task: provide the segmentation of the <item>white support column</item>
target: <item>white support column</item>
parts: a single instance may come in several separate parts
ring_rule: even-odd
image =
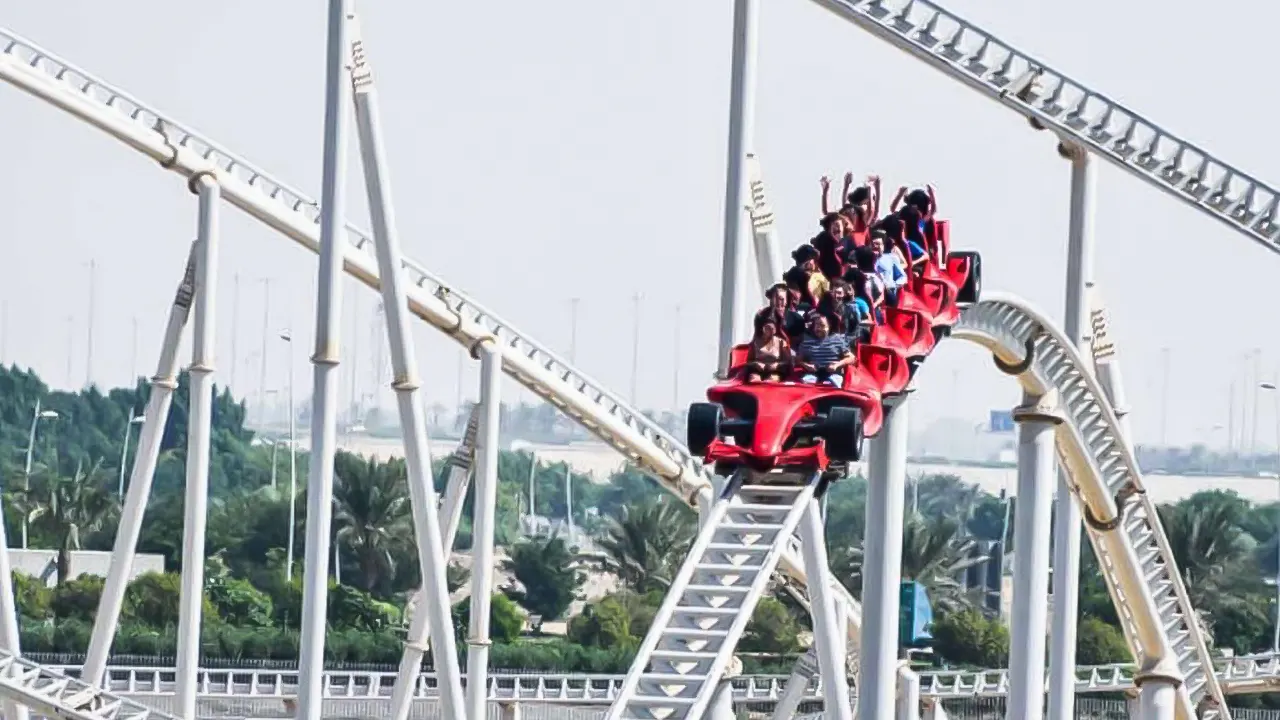
[[[843,644],[837,637],[839,623],[836,617],[836,608],[830,585],[829,564],[825,543],[825,538],[819,502],[812,498],[799,526],[804,566],[807,574],[814,634],[814,642],[817,653],[824,700],[824,717],[834,720],[851,720],[852,712],[844,657],[841,651]],[[897,622],[892,624],[896,632]]]
[[[1054,537],[1052,642],[1050,646],[1049,720],[1074,720],[1075,656],[1078,619],[1078,590],[1082,528],[1081,513],[1069,488],[1066,475],[1061,470],[1058,474]],[[1087,286],[1092,276],[1093,234],[1093,168],[1088,152],[1076,146],[1059,145],[1059,153],[1072,162],[1069,240],[1067,261],[1065,331],[1068,338],[1083,350],[1087,311]]]
[[[1131,690],[1124,693],[1125,696],[1126,710],[1129,720],[1140,720],[1142,717],[1139,696],[1137,690]]]
[[[350,92],[347,74],[346,9],[344,0],[329,0],[328,9],[319,262],[313,363],[313,389],[306,525],[302,581],[303,591],[297,719],[320,720],[322,713],[324,655],[332,520],[333,466],[336,443],[337,372],[340,361],[340,321],[346,193],[348,103]]]
[[[123,507],[111,555],[109,568],[100,600],[81,678],[92,686],[101,684],[116,631],[157,464],[161,442],[177,384],[178,355],[195,291],[196,255],[197,245],[193,242],[184,274],[171,307],[155,375],[151,380],[151,389]]]
[[[718,368],[721,378],[727,374],[729,351],[735,343],[745,312],[741,294],[747,259],[743,221],[746,216],[746,200],[747,182],[745,164],[753,141],[754,127],[759,0],[735,0],[731,76],[731,87],[723,234],[723,254]]]
[[[490,644],[490,611],[495,559],[494,552],[498,472],[500,389],[502,370],[502,358],[493,338],[479,341],[473,348],[473,355],[478,354],[481,362],[480,406],[482,410],[478,451],[478,470],[473,514],[472,545],[473,564],[467,663],[467,718],[486,718],[488,656]]]
[[[221,194],[219,186],[211,173],[201,172],[192,177],[189,186],[199,197],[199,221],[197,245],[193,362],[190,368],[190,387],[183,544],[177,649],[177,715],[186,718],[197,718],[198,669],[201,644],[202,610],[210,453],[210,437],[212,416],[218,246],[218,212]]]
[[[783,688],[782,694],[776,703],[770,720],[791,720],[795,715],[807,692],[810,683],[818,674],[819,663],[816,646],[811,646],[797,661]]]
[[[1133,679],[1140,692],[1138,717],[1142,720],[1174,720],[1176,713],[1176,688],[1180,682],[1177,678],[1154,674],[1140,674]]]
[[[862,720],[894,720],[903,530],[905,503],[909,394],[886,400],[884,423],[879,434],[869,442],[869,478],[866,502],[866,527],[864,544],[863,619],[861,632],[858,716]]]
[[[429,646],[429,615],[426,609],[428,601],[424,595],[424,589],[420,588],[415,594],[411,603],[412,611],[406,610],[410,626],[393,688],[392,701],[393,717],[400,717],[399,712],[408,713],[424,655]],[[454,544],[464,505],[476,449],[476,437],[480,406],[476,405],[472,410],[466,433],[454,456],[460,460],[451,468],[442,508],[445,520],[443,548],[451,550]],[[519,717],[519,705],[511,705],[512,711]]]
[[[897,720],[920,720],[921,708],[921,689],[920,676],[913,672],[903,672],[899,674],[902,681],[898,695]]]
[[[1038,396],[1024,393],[1022,405],[1013,410],[1013,419],[1018,423],[1017,506],[1014,531],[1013,601],[1011,619],[1011,654],[1009,663],[1010,683],[1006,718],[1013,720],[1040,720],[1044,717],[1050,544],[1049,528],[1052,515],[1052,485],[1056,478],[1054,426],[1064,421],[1056,408],[1055,396]]]
[[[722,679],[717,687],[716,693],[708,707],[707,720],[735,720],[736,716],[733,704],[733,691],[731,682],[727,679]]]
[[[390,182],[380,129],[379,108],[372,72],[355,17],[351,15],[352,53],[351,83],[354,91],[355,113],[377,256],[387,331],[390,341],[395,390],[404,442],[413,519],[423,585],[421,614],[425,615],[426,627],[436,646],[433,656],[439,684],[438,691],[444,720],[464,719],[464,699],[445,576],[446,560],[432,472],[426,425],[407,308],[403,261],[394,214]],[[398,677],[392,720],[406,720],[410,706],[412,687],[400,688],[402,676]],[[425,649],[427,637],[409,637],[408,642]]]

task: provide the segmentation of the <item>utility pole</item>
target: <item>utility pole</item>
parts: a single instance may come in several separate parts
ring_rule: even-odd
[[[637,292],[633,297],[633,346],[631,380],[630,395],[630,401],[634,407],[637,402],[637,391],[639,356],[640,324],[640,304],[643,296]]]
[[[233,389],[236,385],[236,372],[240,358],[237,345],[239,322],[240,284],[240,275],[235,272],[233,282],[233,298],[231,332],[231,353],[230,370],[228,383]]]
[[[67,339],[66,372],[67,386],[69,390],[74,387],[73,372],[74,332],[74,316],[68,315],[66,319],[67,323]]]
[[[1161,413],[1160,436],[1160,443],[1162,448],[1167,448],[1167,430],[1169,411],[1169,390],[1171,359],[1171,349],[1166,347],[1161,349],[1162,361]]]
[[[265,424],[267,377],[268,363],[268,354],[270,331],[270,278],[264,278],[260,280],[263,285],[264,306],[263,315],[260,366],[260,382],[258,390],[259,403],[258,418],[259,427]]]
[[[672,408],[673,412],[678,412],[680,406],[679,399],[680,379],[681,349],[681,315],[682,307],[678,303],[675,308],[673,350],[673,385]]]
[[[569,355],[570,363],[576,365],[577,332],[578,326],[578,313],[580,298],[571,298],[570,302],[571,308],[571,318],[570,327],[571,333],[570,340]]]
[[[1249,464],[1251,468],[1256,466],[1256,456],[1258,448],[1258,442],[1260,399],[1256,391],[1250,393],[1253,397],[1250,439],[1248,448],[1249,456]],[[1262,351],[1255,347],[1252,351],[1252,376],[1249,388],[1256,389],[1262,381],[1260,363]]]
[[[129,388],[136,388],[138,379],[138,360],[139,330],[138,319],[135,314],[132,318],[132,352],[130,364],[130,371]],[[233,358],[235,356],[233,351]]]
[[[91,259],[89,263],[88,308],[87,333],[86,356],[86,373],[85,388],[93,385],[93,364],[94,314],[96,289],[96,259]]]

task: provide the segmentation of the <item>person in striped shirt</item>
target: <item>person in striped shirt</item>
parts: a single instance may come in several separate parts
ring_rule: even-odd
[[[814,313],[809,322],[809,334],[801,343],[796,353],[797,366],[803,371],[802,382],[813,384],[823,383],[838,387],[843,386],[844,376],[844,368],[854,362],[855,357],[851,351],[848,338],[844,335],[831,333],[829,321],[824,315]]]

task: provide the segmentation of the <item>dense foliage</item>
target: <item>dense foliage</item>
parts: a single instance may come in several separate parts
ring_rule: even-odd
[[[519,452],[500,453],[497,528],[501,584],[489,612],[494,666],[606,672],[623,671],[640,642],[695,535],[696,514],[636,470],[623,470],[603,484]],[[69,580],[69,553],[77,548],[109,550],[119,518],[119,461],[129,417],[144,413],[149,385],[109,391],[51,392],[34,373],[0,367],[0,478],[5,489],[5,523],[12,546],[26,517],[31,546],[57,549],[52,588],[26,575],[15,575],[24,651],[78,654],[86,647],[103,579],[84,575]],[[215,401],[203,650],[207,660],[293,662],[297,654],[306,502],[287,496],[288,450],[265,442],[244,427],[246,408],[224,391]],[[330,584],[328,658],[335,662],[393,665],[399,660],[410,596],[420,582],[403,461],[379,462],[340,452],[335,463],[334,536],[342,573]],[[985,548],[993,541],[1007,540],[1015,507],[945,474],[913,479],[904,536],[903,576],[925,586],[935,607],[933,658],[939,664],[997,666],[1007,662],[1009,634],[983,591],[964,580],[989,562]],[[1205,492],[1159,511],[1189,590],[1218,646],[1244,653],[1268,648],[1275,609],[1272,591],[1262,581],[1277,564],[1275,507],[1256,507],[1228,492]],[[162,439],[139,550],[164,555],[166,572],[143,575],[130,583],[114,650],[119,655],[166,657],[173,653],[181,559],[188,378],[181,377]],[[810,620],[788,595],[762,600],[741,645],[749,670],[786,664],[806,643]],[[833,569],[851,592],[860,596],[866,485],[860,477],[836,484],[827,495],[828,543]],[[1089,553],[1080,579],[1083,621],[1076,655],[1081,664],[1127,660],[1128,653],[1111,600]],[[574,524],[595,537],[596,553],[584,555],[557,536],[525,537],[520,523],[532,477],[539,516],[562,519],[566,506],[566,476],[573,489]],[[585,580],[603,571],[616,578],[617,590],[583,604]],[[39,419],[30,476],[22,471],[36,401],[57,416]],[[464,597],[453,607],[460,652],[465,652],[470,602]],[[466,498],[455,550],[471,546],[471,497]],[[450,591],[464,596],[468,571],[451,564],[447,578]],[[285,578],[285,549],[292,533],[298,558],[292,582]],[[541,625],[567,621],[566,638],[542,636]],[[306,456],[298,456],[300,496],[305,493]],[[446,476],[443,458],[435,465],[438,491]],[[297,502],[295,527],[288,527],[289,502]],[[278,485],[271,486],[273,454]]]

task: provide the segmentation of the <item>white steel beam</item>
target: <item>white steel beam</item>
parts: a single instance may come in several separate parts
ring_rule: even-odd
[[[1053,563],[1053,608],[1049,679],[1049,720],[1072,720],[1074,716],[1074,683],[1081,542],[1081,513],[1065,472],[1060,471],[1055,508]],[[1081,351],[1085,350],[1088,290],[1093,270],[1093,211],[1094,175],[1089,155],[1078,147],[1061,145],[1059,152],[1071,162],[1070,209],[1066,281],[1065,336]]]
[[[1014,421],[1018,422],[1017,507],[1014,531],[1013,603],[1011,620],[1010,693],[1007,716],[1011,720],[1040,720],[1044,717],[1050,545],[1050,527],[1052,516],[1052,497],[1050,491],[1055,479],[1054,428],[1064,420],[1056,410],[1056,397],[1024,393],[1022,405],[1013,410]]]
[[[476,492],[473,507],[472,548],[473,562],[467,664],[467,718],[487,718],[488,668],[491,599],[495,561],[494,551],[497,495],[500,406],[501,357],[493,341],[479,343],[474,349],[481,361],[480,403],[481,415]]]
[[[881,430],[869,443],[869,450],[863,582],[863,619],[861,634],[858,716],[861,720],[894,720],[898,650],[898,624],[904,520],[909,393],[884,402],[885,416]],[[811,580],[809,585],[811,594],[815,583]]]
[[[345,225],[348,105],[350,92],[346,70],[346,3],[342,0],[330,0],[328,4],[320,236],[313,364],[311,447],[308,472],[306,530],[302,580],[303,592],[297,716],[300,720],[320,720],[322,712],[324,657],[332,518],[338,368],[340,361],[340,320],[343,255],[341,232]]]
[[[171,307],[145,413],[123,509],[113,546],[109,568],[100,600],[81,678],[91,684],[100,684],[103,679],[130,575],[160,450],[160,446],[177,384],[178,356],[195,291],[196,254],[197,244],[192,243],[185,271]]]
[[[743,222],[746,216],[746,194],[747,188],[746,163],[754,135],[756,76],[759,12],[759,0],[735,0],[734,9],[729,123],[724,211],[721,297],[718,357],[720,378],[727,374],[729,352],[737,340],[745,314],[742,292],[747,256]]]
[[[178,708],[183,717],[196,718],[197,679],[201,646],[202,606],[204,595],[204,572],[213,395],[214,349],[216,334],[216,297],[219,241],[218,214],[220,202],[220,189],[212,173],[201,173],[192,177],[189,186],[199,197],[199,221],[197,245],[195,310],[190,389],[184,506],[183,544],[177,647]]]
[[[443,544],[414,348],[410,333],[402,255],[394,213],[389,173],[382,142],[378,100],[371,66],[355,18],[352,13],[351,84],[353,88],[356,119],[380,275],[387,332],[390,341],[395,390],[404,442],[415,535],[423,584],[421,613],[426,616],[429,632],[436,645],[434,661],[440,677],[442,714],[448,720],[462,720],[465,716],[462,686],[446,583],[446,558]]]

